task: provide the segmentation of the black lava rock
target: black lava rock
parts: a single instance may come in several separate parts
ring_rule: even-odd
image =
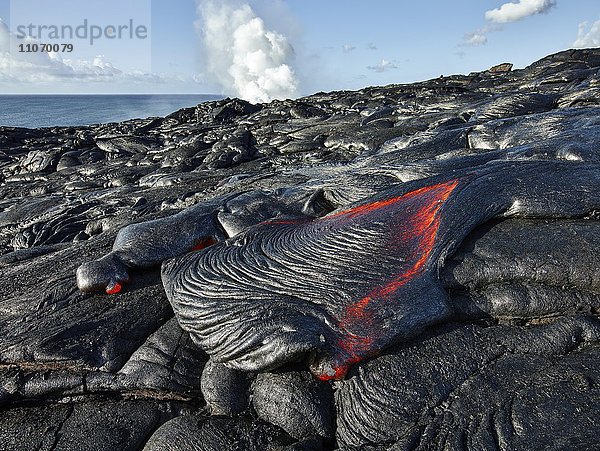
[[[600,449],[600,321],[600,221],[600,49],[566,50],[518,70],[505,63],[487,71],[414,83],[328,93],[255,106],[238,98],[209,102],[159,118],[92,126],[32,130],[0,126],[0,441],[3,449],[121,450],[265,450]]]

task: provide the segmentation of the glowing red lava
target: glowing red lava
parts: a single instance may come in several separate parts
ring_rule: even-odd
[[[120,292],[122,289],[122,285],[118,282],[109,288],[108,286],[106,289],[106,293],[110,295],[116,294]]]
[[[458,179],[446,182],[418,189],[397,197],[366,204],[329,216],[323,219],[342,219],[347,220],[378,213],[398,217],[401,221],[393,220],[395,224],[401,223],[401,229],[389,231],[397,241],[393,244],[406,254],[406,262],[401,266],[401,271],[384,285],[373,288],[368,294],[354,304],[349,305],[340,321],[341,328],[346,331],[346,336],[336,344],[349,356],[334,369],[335,375],[321,375],[320,380],[342,379],[351,366],[363,358],[373,354],[371,347],[381,329],[375,322],[374,311],[379,303],[392,301],[392,296],[403,286],[424,270],[435,244],[435,240],[441,221],[439,211],[459,183]],[[365,334],[358,335],[349,331],[364,330]]]
[[[205,237],[197,241],[192,249],[192,251],[198,251],[210,246],[216,243],[216,241],[211,237]]]

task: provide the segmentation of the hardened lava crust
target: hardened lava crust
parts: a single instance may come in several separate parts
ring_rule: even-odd
[[[521,70],[504,63],[484,72],[442,77],[424,82],[318,94],[303,98],[255,105],[235,98],[209,102],[167,116],[85,127],[30,129],[0,127],[0,444],[8,450],[340,450],[344,451],[597,449],[600,441],[600,48],[552,54]]]

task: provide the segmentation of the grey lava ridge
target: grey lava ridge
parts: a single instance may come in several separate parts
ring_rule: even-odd
[[[326,93],[256,105],[236,98],[211,101],[163,117],[81,127],[31,129],[0,127],[0,444],[6,450],[280,450],[398,451],[403,450],[576,450],[600,447],[600,49],[582,49],[552,54],[521,70],[504,63],[484,72],[442,77],[423,82]]]

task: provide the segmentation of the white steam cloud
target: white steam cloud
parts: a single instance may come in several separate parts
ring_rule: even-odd
[[[490,10],[485,13],[485,18],[490,21],[498,23],[503,23],[514,22],[536,14],[546,13],[557,4],[555,0],[519,0],[515,3],[513,2],[505,3],[496,9]]]
[[[230,1],[204,0],[197,0],[199,17],[196,23],[196,28],[202,39],[204,47],[206,70],[223,88],[227,92],[232,92],[244,99],[255,103],[297,97],[298,81],[295,73],[289,62],[294,55],[294,51],[286,37],[279,33],[267,29],[265,23],[248,4],[241,4]]]
[[[600,20],[595,21],[589,29],[587,28],[588,24],[587,22],[579,23],[579,29],[578,36],[576,40],[573,45],[576,48],[583,48],[600,47]]]

